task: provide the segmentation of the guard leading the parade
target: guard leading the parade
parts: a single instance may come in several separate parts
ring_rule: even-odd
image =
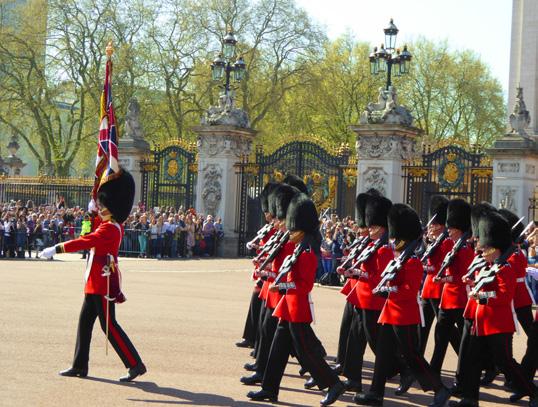
[[[135,187],[133,177],[126,171],[121,169],[106,182],[100,185],[97,202],[101,222],[95,231],[76,239],[47,248],[41,253],[42,257],[49,258],[56,254],[90,250],[90,257],[87,264],[85,277],[84,300],[79,319],[74,360],[71,368],[61,371],[59,375],[87,377],[89,356],[92,331],[97,317],[103,331],[128,370],[127,375],[121,377],[119,381],[131,381],[146,372],[146,368],[132,342],[117,322],[115,314],[115,304],[125,302],[125,297],[121,291],[121,275],[118,266],[118,253],[123,235],[122,224],[127,218],[133,206]]]

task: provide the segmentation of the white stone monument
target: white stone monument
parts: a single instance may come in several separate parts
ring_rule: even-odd
[[[245,155],[250,155],[253,137],[257,134],[250,126],[246,113],[239,109],[234,108],[232,100],[223,96],[218,107],[211,107],[206,113],[202,120],[202,125],[192,128],[198,135],[198,172],[196,190],[196,211],[205,215],[210,214],[216,217],[221,217],[224,231],[223,252],[224,257],[236,257],[239,239],[235,230],[238,200],[240,194],[235,165]]]
[[[416,155],[415,146],[417,137],[422,131],[412,126],[413,118],[409,111],[404,106],[398,105],[395,88],[390,87],[388,91],[381,88],[379,92],[379,98],[377,103],[370,103],[361,116],[360,124],[350,127],[357,134],[356,141],[356,147],[358,160],[357,177],[357,193],[364,192],[371,188],[377,189],[385,196],[395,202],[402,202],[404,197],[402,165],[408,160],[412,160]]]

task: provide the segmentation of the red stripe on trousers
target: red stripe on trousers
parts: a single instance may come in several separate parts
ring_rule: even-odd
[[[108,318],[109,328],[109,332],[111,332],[113,337],[123,353],[127,358],[132,368],[137,364],[135,359],[129,350],[123,339],[119,333],[116,329],[113,324],[110,323],[110,318]],[[107,310],[107,306],[106,302],[109,301],[102,295],[103,306],[105,313],[105,319],[106,317]],[[106,319],[105,322],[106,324]]]

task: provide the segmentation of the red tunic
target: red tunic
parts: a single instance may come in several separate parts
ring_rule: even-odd
[[[477,303],[473,328],[473,334],[480,336],[484,336],[502,333],[512,333],[516,330],[512,310],[512,302],[516,287],[516,277],[515,272],[509,263],[501,268],[493,282],[482,287],[481,292],[489,292],[493,291],[497,294],[495,298],[489,298],[486,305]]]
[[[88,262],[86,274],[86,282],[84,292],[88,294],[92,294],[107,295],[107,278],[102,275],[104,266],[107,265],[107,255],[111,254],[117,259],[119,249],[123,235],[123,226],[109,221],[105,221],[100,223],[96,230],[93,232],[62,244],[64,252],[74,252],[93,249]]]
[[[464,309],[467,302],[467,285],[463,283],[462,278],[467,272],[468,268],[474,257],[474,251],[470,246],[466,245],[459,250],[451,264],[447,269],[445,274],[450,280],[446,281],[443,287],[440,305],[440,309]]]
[[[474,320],[476,312],[476,308],[477,302],[475,301],[477,300],[472,297],[468,296],[467,304],[466,305],[463,316],[466,319]],[[474,275],[473,281],[474,280],[480,271],[480,269],[476,270],[475,269]]]
[[[279,252],[273,261],[272,266],[272,272],[274,275],[268,277],[267,281],[269,285],[274,281],[279,272],[280,268],[286,257],[294,252],[295,246],[293,242],[288,241],[284,246]],[[274,309],[277,305],[282,295],[278,291],[274,292],[267,290],[266,307],[269,308]]]
[[[446,255],[452,249],[454,242],[450,239],[446,238],[430,257],[427,260],[426,272],[427,272],[422,291],[421,296],[424,299],[440,299],[441,297],[443,287],[443,283],[435,283],[432,278],[437,274]]]
[[[273,313],[274,316],[286,321],[298,323],[308,323],[312,322],[313,318],[310,306],[309,296],[314,284],[318,263],[317,256],[312,252],[302,252],[299,257],[287,275],[287,282],[293,282],[296,288],[288,289],[277,305]]]
[[[525,255],[522,250],[518,250],[507,259],[513,269],[516,277],[516,287],[514,297],[514,308],[519,308],[528,306],[533,304],[532,298],[529,292],[529,289],[526,283],[526,275],[527,259]]]
[[[397,291],[390,292],[379,317],[378,323],[396,325],[409,325],[418,324],[421,322],[418,298],[423,272],[423,265],[417,257],[411,257],[404,265],[393,280],[388,283],[389,287],[397,287]]]
[[[355,307],[362,309],[375,310],[381,310],[385,302],[385,298],[373,294],[372,290],[377,287],[381,279],[381,274],[390,261],[394,258],[393,250],[387,245],[380,247],[366,262],[361,264],[361,274],[357,282],[347,296],[347,300],[352,303]],[[368,246],[375,245],[372,241]]]
[[[345,284],[340,291],[340,293],[341,293],[347,297],[357,283],[358,281],[359,280],[355,277],[353,276],[348,278]],[[345,298],[349,303],[349,298]]]

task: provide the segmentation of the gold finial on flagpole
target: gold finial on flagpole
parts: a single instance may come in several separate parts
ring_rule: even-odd
[[[106,47],[106,54],[108,59],[111,59],[112,55],[114,52],[114,48],[112,42],[113,41],[109,41]]]

